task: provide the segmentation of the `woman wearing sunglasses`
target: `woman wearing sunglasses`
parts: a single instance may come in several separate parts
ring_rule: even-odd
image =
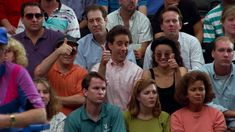
[[[154,79],[158,90],[160,102],[161,102],[161,106],[162,110],[167,112],[171,114],[175,111],[180,108],[180,106],[174,99],[175,86],[184,74],[187,73],[187,69],[183,67],[184,65],[182,59],[180,55],[179,47],[178,43],[175,42],[163,36],[153,41],[151,45],[151,49],[153,53],[152,58],[153,62],[153,68],[151,69],[145,70],[142,77],[146,79],[150,79],[150,78]]]
[[[157,89],[155,85],[155,81],[152,79],[140,79],[136,84],[133,90],[132,96],[130,101],[127,107],[129,111],[125,111],[124,114],[127,132],[143,132],[147,130],[149,132],[170,132],[169,123],[169,119],[170,115],[165,112],[161,111],[161,106],[159,100]]]
[[[206,104],[211,101],[214,97],[214,94],[212,90],[212,85],[208,76],[206,73],[199,71],[191,71],[191,72],[185,75],[180,81],[177,86],[176,92],[175,93],[175,97],[178,102],[184,106],[184,107],[179,110],[178,110],[171,115],[171,132],[225,132],[226,130],[226,125],[224,117],[222,113],[218,110],[207,105]]]

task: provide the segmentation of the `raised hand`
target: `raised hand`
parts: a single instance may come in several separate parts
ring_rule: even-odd
[[[73,49],[71,46],[67,44],[67,38],[65,38],[63,43],[57,50],[59,54],[65,54],[70,55]]]
[[[175,59],[175,55],[176,54],[172,53],[171,52],[170,57],[168,61],[168,65],[173,69],[177,69],[179,67],[178,64]]]
[[[101,63],[105,65],[106,65],[109,60],[110,60],[111,54],[109,50],[106,50],[105,46],[103,45],[101,45],[102,51],[103,49],[102,56]]]

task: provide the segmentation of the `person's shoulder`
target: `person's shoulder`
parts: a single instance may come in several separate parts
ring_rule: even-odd
[[[80,73],[88,74],[87,73],[88,71],[84,68],[78,64],[74,64],[73,66],[77,72],[78,71]]]
[[[25,35],[25,31],[22,32],[17,34],[16,34],[12,36],[13,38],[18,40],[24,37]]]
[[[93,35],[91,34],[92,33],[88,34],[78,40],[79,46],[84,45],[82,46],[88,45],[87,42],[87,41],[91,41],[93,39]]]
[[[78,108],[71,112],[67,117],[67,118],[74,119],[80,119],[81,115],[82,115],[84,110],[84,106],[82,106]]]
[[[163,111],[162,110],[159,116],[159,117],[168,118],[170,116],[167,112]]]
[[[119,9],[116,10],[112,12],[107,15],[108,18],[115,18],[118,13],[119,13]],[[108,19],[108,21],[112,20],[113,19]]]
[[[219,4],[213,8],[206,14],[205,18],[210,18],[216,15],[219,15],[218,12],[222,12],[223,8],[221,4]]]
[[[63,37],[64,36],[61,32],[55,31],[50,29],[44,28],[45,29],[44,32],[45,30],[44,34],[48,37],[49,37],[53,38],[57,40],[59,38]]]

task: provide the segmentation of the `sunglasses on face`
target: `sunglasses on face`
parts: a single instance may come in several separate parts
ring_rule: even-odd
[[[29,14],[25,14],[25,16],[28,20],[32,20],[35,16],[36,19],[41,19],[43,16],[43,14],[39,13],[27,13]]]

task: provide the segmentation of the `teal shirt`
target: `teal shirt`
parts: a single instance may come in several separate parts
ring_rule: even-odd
[[[64,130],[66,132],[126,132],[124,122],[123,116],[121,111],[119,107],[109,104],[104,103],[102,106],[100,114],[97,121],[95,122],[90,118],[86,111],[84,106],[81,106],[83,107],[77,109],[70,114],[69,115],[65,121],[65,125]]]

